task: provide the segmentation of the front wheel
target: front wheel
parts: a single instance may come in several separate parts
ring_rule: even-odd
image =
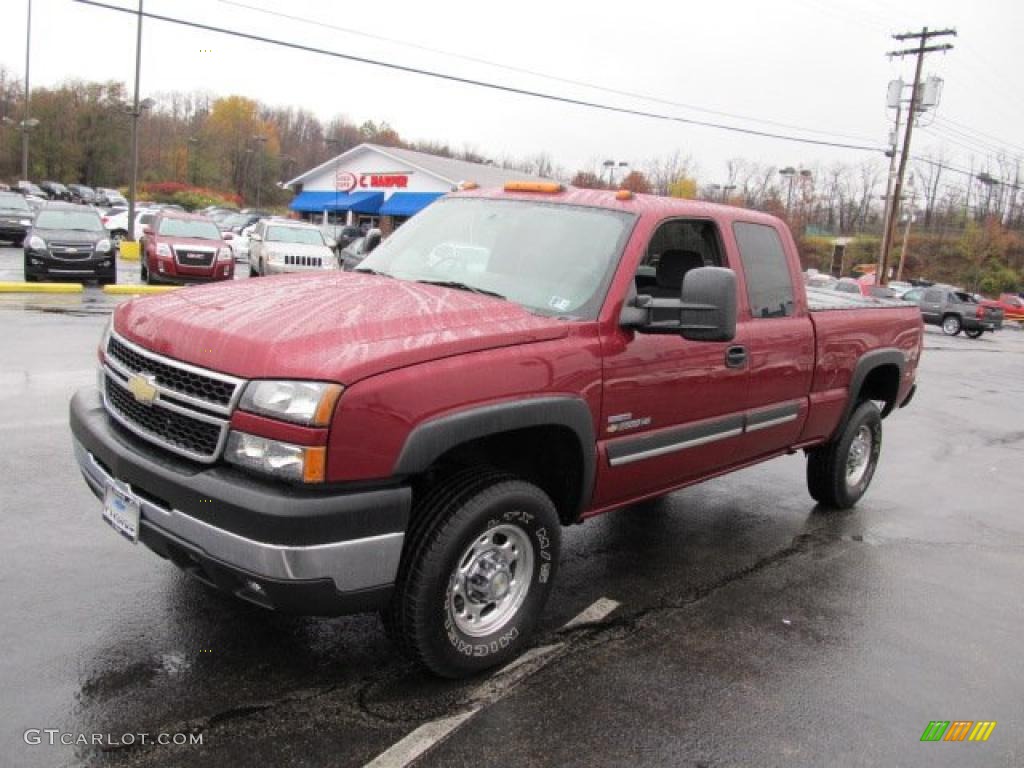
[[[842,432],[836,440],[808,452],[807,481],[809,492],[814,499],[824,506],[836,509],[848,509],[854,506],[867,490],[876,469],[881,447],[882,429],[881,416],[877,406],[872,401],[865,401],[854,410]]]
[[[942,319],[942,329],[945,334],[950,336],[954,336],[960,333],[962,326],[960,318],[955,315],[948,315]]]
[[[538,487],[505,474],[477,468],[456,475],[427,492],[422,502],[416,505],[393,598],[385,614],[385,625],[403,652],[439,676],[453,678],[465,677],[509,661],[524,648],[544,607],[555,576],[560,545],[560,522],[552,501]]]
[[[972,339],[976,339],[982,336],[984,329],[974,329],[972,330],[965,330],[964,332],[967,337]]]

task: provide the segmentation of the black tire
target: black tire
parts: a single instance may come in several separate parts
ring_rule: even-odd
[[[881,416],[877,406],[872,401],[864,401],[854,410],[842,432],[837,439],[808,452],[807,482],[810,495],[823,506],[835,509],[848,509],[854,506],[867,490],[876,469],[881,448],[882,430]],[[851,475],[854,444],[859,436],[858,444],[866,463]],[[865,434],[870,434],[870,445],[865,447],[863,441]]]
[[[24,281],[30,283],[38,282],[39,279],[38,276],[29,274],[28,272],[24,272]]]
[[[250,262],[249,267],[249,274],[250,278],[259,277],[259,274],[252,262]]]
[[[144,263],[141,269],[141,277],[143,281],[146,285],[155,285],[159,283],[153,276],[147,266]]]
[[[944,333],[950,336],[955,336],[959,334],[962,328],[962,321],[957,315],[947,315],[942,318],[941,326]]]
[[[97,282],[100,286],[116,284],[117,282],[116,272],[105,275],[99,277]]]
[[[975,329],[971,330],[969,329],[965,329],[964,332],[967,337],[972,339],[976,339],[982,336],[984,329]]]
[[[561,531],[559,517],[549,497],[535,486],[506,474],[478,467],[457,473],[430,490],[415,507],[392,600],[384,612],[385,627],[402,652],[438,676],[458,679],[510,661],[525,647],[546,602],[557,571]],[[483,611],[477,621],[498,621],[492,628],[481,626],[479,633],[469,634],[465,631],[471,606]],[[501,547],[511,547],[511,559],[489,573],[501,574],[489,580],[483,575]],[[507,590],[495,601],[471,598],[475,589],[502,589]]]

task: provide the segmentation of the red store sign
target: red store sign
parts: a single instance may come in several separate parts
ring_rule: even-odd
[[[410,174],[404,173],[368,173],[357,175],[347,171],[338,171],[335,176],[336,190],[343,192],[350,192],[358,187],[362,189],[400,188],[407,188]]]

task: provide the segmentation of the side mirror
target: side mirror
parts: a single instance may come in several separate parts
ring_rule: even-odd
[[[368,230],[363,246],[363,253],[368,254],[378,246],[382,239],[382,234],[381,230],[375,228]]]
[[[152,236],[153,234],[153,230],[151,226],[147,225],[146,224],[143,228],[143,234],[146,235]]]
[[[234,239],[234,234],[231,232],[223,232],[222,235],[222,239],[226,241],[229,241]]]
[[[258,234],[254,233],[253,233],[248,237],[252,241],[258,241],[256,242],[262,241],[262,236]]]
[[[338,242],[334,239],[329,237],[325,237],[325,242],[328,247],[333,250],[337,249]]]
[[[646,295],[636,295],[635,285],[631,290],[620,317],[620,325],[632,328],[641,333],[664,334],[675,334],[692,341],[730,341],[735,337],[736,317],[736,278],[733,270],[717,267],[702,267],[688,271],[684,278],[680,299],[656,299]],[[667,319],[659,319],[658,315],[672,315]]]

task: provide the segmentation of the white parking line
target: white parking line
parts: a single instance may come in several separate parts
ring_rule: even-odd
[[[404,768],[446,737],[479,711],[479,706],[466,712],[424,724],[405,737],[365,766],[365,768]]]
[[[570,629],[581,625],[592,624],[599,622],[605,618],[611,613],[618,608],[620,604],[616,601],[611,599],[602,597],[564,625],[562,629]]]
[[[487,681],[474,690],[470,697],[471,706],[467,711],[421,725],[372,761],[366,764],[363,768],[404,768],[441,742],[481,710],[500,701],[520,682],[541,669],[557,657],[568,646],[563,641],[532,649],[495,672]],[[563,630],[571,627],[599,622],[620,606],[619,602],[606,598],[601,598],[563,626]]]

